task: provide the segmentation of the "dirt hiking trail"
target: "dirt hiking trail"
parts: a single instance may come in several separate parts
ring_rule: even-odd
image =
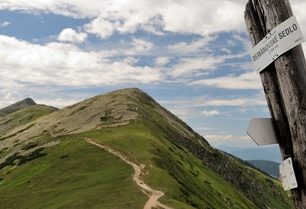
[[[158,201],[158,199],[165,195],[162,191],[156,190],[153,189],[143,182],[140,178],[141,174],[143,173],[144,165],[138,165],[135,163],[131,161],[121,153],[120,152],[113,149],[104,145],[97,143],[91,139],[89,138],[84,138],[87,142],[107,151],[112,154],[117,156],[122,160],[133,167],[134,170],[133,179],[135,182],[140,188],[143,193],[148,196],[149,199],[144,206],[144,209],[160,208],[167,209],[174,209],[164,205]]]

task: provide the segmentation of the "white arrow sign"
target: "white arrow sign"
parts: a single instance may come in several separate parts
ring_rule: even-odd
[[[247,133],[253,140],[258,145],[264,145],[277,144],[277,140],[272,119],[268,118],[254,118],[250,120],[249,126],[247,132]]]
[[[270,64],[274,61],[280,56],[287,51],[300,44],[304,42],[304,38],[300,28],[295,17],[293,16],[288,19],[276,27],[263,39],[251,50],[252,59],[252,63],[255,69],[259,72],[266,68]]]

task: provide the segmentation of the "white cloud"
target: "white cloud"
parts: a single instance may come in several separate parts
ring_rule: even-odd
[[[76,43],[80,43],[84,42],[87,38],[87,34],[81,32],[79,33],[74,30],[70,28],[65,28],[67,29],[62,30],[60,34],[58,36],[58,40],[64,42]]]
[[[168,64],[171,60],[171,58],[169,57],[157,57],[155,60],[155,65],[160,66],[164,66]]]
[[[150,19],[147,23],[140,26],[140,27],[142,30],[155,35],[160,36],[164,35],[164,32],[162,30],[163,21],[160,16],[155,16],[155,17]]]
[[[75,104],[85,99],[86,98],[67,98],[66,94],[65,97],[61,97],[45,98],[34,99],[35,102],[39,104],[45,104],[49,106],[57,107],[58,108],[62,108],[71,105]]]
[[[218,38],[218,36],[214,35],[216,36],[207,36],[197,40],[195,40],[189,43],[187,42],[181,42],[168,46],[167,47],[168,50],[171,51],[182,54],[186,54],[190,55],[190,53],[195,53],[199,52],[209,45],[210,43]]]
[[[231,99],[217,99],[207,100],[207,101],[202,103],[202,105],[207,106],[265,106],[267,105],[265,100],[261,100],[257,98],[249,98],[239,97],[241,98]]]
[[[203,57],[189,58],[184,58],[180,59],[179,63],[175,65],[172,67],[173,69],[170,74],[174,77],[180,77],[184,76],[184,77],[192,75],[194,76],[194,73],[199,73],[201,74],[216,70],[218,67],[218,65],[224,62],[224,58],[207,55],[208,56]]]
[[[225,135],[207,135],[206,138],[207,139],[211,141],[235,141],[248,140],[250,139],[249,136],[241,136]]]
[[[78,0],[55,0],[51,1],[39,0],[32,1],[22,0],[2,0],[0,3],[0,9],[20,10],[24,10],[28,12],[48,12],[77,18],[84,17],[95,18],[86,28],[88,32],[96,33],[102,38],[110,36],[115,30],[121,33],[130,33],[135,31],[140,28],[162,36],[162,30],[171,32],[180,33],[196,34],[205,35],[225,31],[241,30],[244,28],[243,19],[244,2],[233,0],[207,1],[209,0],[191,0],[187,1],[173,0],[130,0],[120,1],[106,0],[102,1],[90,0],[86,1]]]
[[[214,107],[225,106],[239,107],[250,106],[267,106],[264,96],[260,95],[252,95],[249,97],[225,98],[211,98],[206,96],[200,97],[196,97],[188,99],[189,100],[183,99],[174,99],[170,101],[160,101],[162,105],[168,106],[174,108],[186,108],[203,107],[207,107],[216,106]]]
[[[220,114],[221,113],[217,110],[211,110],[209,111],[205,110],[204,112],[203,110],[201,114],[207,117],[215,116]]]
[[[0,27],[6,27],[11,24],[9,23],[11,22],[6,21],[2,22],[0,22]]]
[[[180,118],[185,120],[186,119],[194,116],[195,115],[195,111],[193,109],[187,108],[183,108],[169,107],[168,109],[174,114]]]
[[[113,34],[118,23],[114,23],[109,21],[109,20],[103,18],[103,17],[100,17],[96,18],[89,23],[84,26],[85,31],[89,33],[95,34],[99,37],[103,39],[105,39],[109,37]]]
[[[230,89],[262,89],[262,86],[259,75],[255,72],[249,72],[247,73],[241,74],[236,76],[232,75],[225,76],[207,79],[200,80],[192,82],[191,84],[194,85],[211,86],[219,88]]]
[[[71,44],[55,43],[51,43],[44,45],[40,45],[18,40],[16,38],[0,35],[0,63],[1,67],[0,76],[0,83],[4,83],[8,80],[39,85],[77,86],[90,86],[111,85],[127,83],[139,83],[146,84],[158,82],[163,79],[162,73],[157,69],[146,67],[135,66],[135,60],[130,58],[112,61],[98,52],[90,52],[84,51]]]
[[[216,147],[224,145],[228,146],[241,147],[253,147],[255,144],[251,139],[249,136],[235,136],[230,134],[218,135],[205,135],[204,133],[204,137],[212,146]]]
[[[132,48],[133,46],[132,53],[132,54],[137,53],[141,53],[149,51],[153,49],[154,45],[152,42],[141,39],[134,38],[131,43]]]
[[[77,18],[83,17],[94,18],[99,18],[105,21],[98,21],[96,26],[100,25],[103,29],[95,28],[92,32],[103,35],[100,37],[106,37],[114,31],[113,23],[119,21],[121,25],[115,29],[122,33],[128,33],[141,28],[156,34],[162,34],[161,28],[165,31],[188,34],[197,34],[204,35],[227,31],[241,31],[245,29],[243,13],[245,8],[246,0],[221,0],[217,1],[201,0],[190,0],[186,1],[178,0],[126,0],[122,1],[106,0],[101,1],[91,0],[84,1],[82,0],[34,0],[30,1],[26,0],[2,0],[0,3],[0,9],[19,10],[24,10],[28,12],[48,12],[61,15],[70,16]],[[304,0],[292,0],[291,3],[294,11],[301,25],[305,25],[306,17],[304,10],[306,6]]]
[[[292,3],[292,8],[295,15],[296,16],[300,26],[305,37],[306,35],[306,12],[305,14],[306,2],[303,0],[294,0]]]
[[[244,5],[235,1],[224,0],[218,1],[210,1],[204,0],[200,1],[196,0],[192,0],[188,1],[166,1],[168,4],[161,8],[161,13],[164,20],[164,29],[167,31],[183,33],[188,33],[205,35],[219,32],[224,31],[241,30],[243,25],[243,15]]]
[[[222,51],[229,55],[232,53],[230,49],[226,48],[222,48],[221,51]]]

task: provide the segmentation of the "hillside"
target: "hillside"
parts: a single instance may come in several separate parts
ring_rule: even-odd
[[[45,115],[47,115],[57,110],[56,108],[48,106],[42,105],[30,105],[32,106],[22,108],[21,110],[15,111],[12,113],[0,118],[0,139],[1,141],[1,136],[13,129],[20,126],[24,125],[36,120],[36,119]]]
[[[23,100],[15,103],[7,107],[0,109],[0,116],[2,116],[2,117],[9,114],[22,109],[28,107],[35,105],[37,104],[30,98],[27,98]]]
[[[279,182],[244,164],[240,161],[212,148],[203,137],[196,133],[187,125],[160,105],[145,93],[138,89],[125,89],[95,97],[46,115],[9,129],[1,136],[0,145],[0,195],[2,199],[0,208],[117,208],[143,208],[149,195],[135,184],[131,177],[133,173],[132,167],[113,154],[85,141],[90,140],[98,145],[105,146],[123,155],[130,161],[142,167],[141,178],[145,184],[166,194],[159,199],[162,204],[172,208],[194,208],[263,209],[267,208],[284,209],[293,208],[291,203],[286,193],[282,191]],[[10,120],[7,125],[14,126]],[[17,196],[19,201],[13,201]]]

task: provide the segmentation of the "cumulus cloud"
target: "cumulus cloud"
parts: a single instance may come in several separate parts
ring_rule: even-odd
[[[114,28],[122,33],[128,33],[140,28],[153,33],[161,35],[163,34],[162,30],[171,32],[206,35],[220,32],[237,31],[241,31],[245,29],[243,14],[246,0],[221,0],[217,1],[201,0],[190,0],[186,1],[176,0],[129,0],[121,1],[105,0],[101,1],[91,0],[84,1],[80,0],[55,0],[51,1],[39,0],[34,1],[20,0],[2,0],[0,3],[0,9],[19,10],[24,10],[28,12],[46,12],[78,18],[95,18],[88,30],[98,34],[105,38],[114,32]],[[306,16],[303,9],[306,6],[304,0],[292,0],[291,3],[294,11],[302,26],[306,21]],[[118,27],[113,26],[119,23]]]
[[[114,32],[117,25],[117,23],[110,22],[109,20],[102,18],[104,17],[99,17],[97,18],[96,18],[89,23],[84,26],[84,28],[86,32],[94,34],[103,39],[105,39],[111,36]]]
[[[87,86],[112,85],[126,83],[140,83],[145,84],[159,82],[163,76],[159,70],[148,67],[135,66],[135,60],[127,58],[113,61],[103,56],[98,52],[90,52],[84,51],[71,44],[57,43],[51,43],[44,45],[34,44],[11,37],[0,35],[0,64],[2,67],[0,73],[0,83],[6,80],[17,81],[25,83],[40,84],[49,84],[67,86]]]
[[[178,64],[177,64],[172,67],[173,69],[171,72],[171,76],[176,77],[187,76],[194,75],[194,73],[201,73],[199,74],[205,73],[216,70],[218,67],[218,65],[224,62],[224,58],[220,57],[210,56],[209,55],[204,57],[188,58],[184,58],[180,59]]]
[[[171,63],[171,58],[169,57],[157,57],[155,60],[155,65],[158,66],[164,66],[168,64],[170,61]]]
[[[179,42],[169,46],[167,46],[167,48],[169,51],[173,51],[177,53],[185,54],[196,53],[201,51],[206,47],[213,41],[217,39],[219,37],[216,35],[214,36],[206,36],[200,39],[194,40],[191,42],[190,43],[186,42]]]
[[[65,42],[76,43],[80,43],[84,42],[87,38],[87,34],[81,32],[79,33],[74,30],[70,28],[65,28],[67,29],[62,30],[60,34],[59,34],[57,39],[60,41]]]
[[[78,18],[88,17],[94,20],[86,26],[87,31],[97,34],[102,38],[108,37],[116,30],[121,33],[130,33],[140,28],[156,34],[162,35],[162,31],[166,31],[178,33],[184,33],[206,35],[224,31],[243,30],[243,18],[244,2],[235,0],[222,0],[218,1],[198,0],[181,1],[179,0],[135,0],[117,1],[107,0],[98,2],[94,0],[83,1],[79,0],[63,0],[45,1],[41,0],[33,1],[19,0],[21,1],[9,0],[4,0],[0,2],[0,9],[19,10],[25,10],[28,12],[46,12]]]
[[[131,43],[132,49],[133,47],[132,51],[132,55],[134,53],[141,53],[149,51],[153,49],[154,45],[152,42],[141,39],[133,38],[132,42]]]
[[[193,85],[211,86],[219,88],[230,89],[260,89],[262,88],[262,84],[261,84],[259,75],[255,72],[248,72],[236,76],[234,75],[223,76],[214,78],[198,80],[191,83]]]

